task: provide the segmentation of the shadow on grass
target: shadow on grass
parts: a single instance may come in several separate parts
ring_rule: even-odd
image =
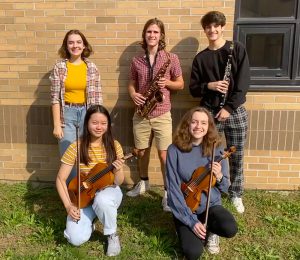
[[[152,255],[162,258],[173,259],[177,259],[180,254],[177,250],[179,249],[172,217],[171,213],[164,212],[161,207],[162,189],[156,188],[142,196],[131,198],[126,195],[126,189],[122,187],[124,197],[118,212],[118,232],[120,236],[122,247],[121,255],[129,255],[135,252],[137,258],[142,259],[146,259]],[[69,244],[63,235],[66,219],[66,212],[55,189],[54,185],[45,187],[32,187],[31,184],[27,184],[27,191],[23,197],[26,207],[27,212],[31,215],[34,220],[35,226],[34,232],[30,235],[34,241],[40,241],[41,246],[53,244],[52,246],[69,252],[72,256],[78,256],[83,254],[89,250],[89,253],[96,257],[103,256],[107,246],[106,239],[102,232],[102,225],[97,219],[96,224],[96,229],[93,233],[89,241],[80,247],[74,247]]]
[[[66,213],[54,187],[45,187],[33,188],[29,185],[18,184],[10,186],[2,185],[0,195],[1,215],[0,228],[0,259],[103,259],[105,254],[105,238],[102,233],[101,225],[97,221],[97,229],[93,234],[90,241],[79,247],[74,247],[67,243],[63,236],[65,225]],[[300,192],[279,193],[262,191],[247,191],[244,196],[244,201],[246,208],[245,214],[238,214],[233,212],[239,224],[239,232],[233,239],[221,239],[221,252],[217,257],[205,253],[202,258],[219,260],[240,259],[289,259],[293,260],[300,259],[299,228],[299,216],[300,208],[299,204]],[[126,189],[122,187],[124,194],[123,202],[119,209],[118,220],[118,231],[121,239],[122,251],[117,259],[137,259],[141,260],[156,259],[182,259],[171,214],[162,211],[161,204],[161,197],[163,190],[155,187],[147,194],[134,198],[125,196]],[[232,204],[224,198],[224,206],[233,211]]]
[[[34,216],[36,225],[42,229],[48,230],[48,234],[43,231],[43,234],[40,235],[52,237],[56,243],[65,243],[66,241],[63,236],[63,231],[65,227],[66,213],[58,194],[55,189],[55,185],[40,186],[36,187],[32,185],[29,181],[27,184],[27,192],[24,196],[25,205],[30,214]]]
[[[123,188],[124,195],[122,204],[119,210],[119,216],[120,232],[122,232],[122,225],[124,225],[124,230],[132,230],[132,234],[122,234],[124,239],[130,239],[132,243],[139,243],[143,241],[148,244],[142,246],[146,247],[150,251],[156,252],[158,254],[162,257],[169,257],[172,259],[178,259],[178,255],[180,255],[179,248],[175,228],[173,222],[173,218],[171,213],[163,211],[161,204],[163,190],[157,187],[140,196],[132,198],[125,195],[127,190]]]
[[[53,232],[53,237],[56,243],[67,243],[67,240],[63,237],[63,232],[65,228],[67,215],[59,196],[56,190],[54,185],[42,186],[38,187],[34,187],[29,183],[27,187],[28,192],[24,195],[24,200],[26,204],[26,209],[31,213],[29,214],[34,214],[36,223],[41,226],[50,228]],[[104,235],[99,231],[95,230],[92,235],[90,240],[92,241],[97,240],[104,241],[105,239]]]
[[[54,254],[57,256],[66,257],[72,259],[85,259],[87,255],[95,258],[104,256],[107,245],[106,238],[98,227],[92,234],[90,240],[86,243],[79,247],[72,246],[64,237],[63,233],[65,229],[67,214],[56,190],[54,185],[41,186],[33,187],[31,183],[27,183],[27,191],[23,198],[24,200],[27,212],[34,218],[35,227],[33,232],[30,236],[30,240],[39,241],[40,247],[37,251],[39,256],[48,257],[46,249],[45,251],[45,245],[50,250],[48,254]],[[97,221],[96,226],[99,225]]]

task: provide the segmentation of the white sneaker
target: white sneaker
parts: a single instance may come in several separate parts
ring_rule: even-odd
[[[171,208],[168,206],[167,201],[167,191],[165,191],[164,194],[164,196],[162,200],[162,206],[164,211],[167,212],[171,212]]]
[[[238,213],[242,214],[242,212],[243,214],[245,210],[242,200],[242,198],[237,197],[233,197],[232,199],[231,197],[231,200]]]
[[[134,188],[126,193],[128,195],[126,196],[135,197],[144,193],[150,189],[149,181],[146,181],[142,180],[136,184]]]
[[[108,256],[114,256],[118,255],[121,251],[120,241],[119,240],[119,236],[115,233],[114,233],[108,236],[108,246],[106,254]]]
[[[218,254],[220,250],[219,243],[219,236],[215,234],[211,233],[209,233],[207,242],[206,247],[207,251],[211,254]]]
[[[93,233],[96,229],[96,226],[94,222],[92,225],[92,231]]]

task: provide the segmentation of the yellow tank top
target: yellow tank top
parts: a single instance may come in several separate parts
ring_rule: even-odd
[[[65,82],[65,101],[71,103],[85,103],[86,101],[86,92],[87,70],[87,66],[85,62],[83,62],[80,64],[73,64],[68,61],[67,62],[67,71],[68,69],[67,76]]]

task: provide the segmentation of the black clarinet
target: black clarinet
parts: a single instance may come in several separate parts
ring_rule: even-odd
[[[231,62],[232,60],[232,56],[234,45],[233,41],[230,46],[230,54],[228,56],[227,65],[226,63],[225,71],[223,79],[223,81],[227,81],[229,85],[230,81],[231,67],[232,66]],[[219,105],[220,109],[224,106],[227,98],[228,93],[228,89],[226,92],[226,93],[221,95],[221,100]]]

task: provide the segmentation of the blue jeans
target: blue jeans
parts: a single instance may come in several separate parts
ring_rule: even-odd
[[[74,222],[70,216],[67,217],[66,228],[63,235],[67,238],[68,242],[75,246],[78,246],[88,241],[93,231],[93,221],[97,216],[99,220],[103,225],[103,231],[104,235],[109,235],[115,233],[117,230],[117,210],[121,203],[123,195],[121,190],[119,186],[111,186],[97,192],[94,199],[93,203],[89,206],[80,210],[81,217],[78,223]]]
[[[83,129],[84,118],[86,113],[86,106],[76,107],[78,106],[68,106],[66,105],[64,109],[64,116],[65,126],[63,129],[64,137],[60,140],[59,141],[59,147],[60,157],[62,157],[66,150],[72,142],[73,143],[76,139],[76,125],[79,125],[79,137],[82,135]],[[71,180],[76,176],[76,167],[73,167],[71,173],[68,178],[67,183]]]

